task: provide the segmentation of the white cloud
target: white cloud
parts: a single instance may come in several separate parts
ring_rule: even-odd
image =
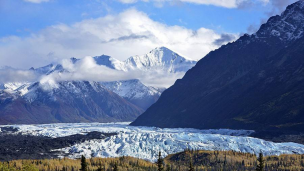
[[[194,59],[199,59],[203,57],[209,52],[219,47],[219,44],[213,43],[222,37],[212,30],[203,28],[196,30],[189,29],[179,26],[169,26],[165,24],[151,20],[146,14],[135,9],[130,9],[117,15],[110,15],[95,19],[84,20],[80,22],[70,25],[61,24],[52,26],[38,32],[27,37],[19,37],[13,36],[0,39],[0,64],[5,65],[22,68],[36,67],[67,58],[74,57],[81,58],[85,56],[96,56],[104,54],[109,55],[120,60],[124,60],[131,56],[145,54],[156,47],[165,46],[182,55]]]
[[[193,3],[207,5],[212,5],[224,7],[229,8],[236,8],[238,4],[238,1],[240,0],[179,0],[183,2]]]
[[[23,0],[27,2],[35,3],[48,2],[50,0]]]
[[[160,69],[155,69],[143,72],[142,70],[121,71],[109,68],[108,67],[96,64],[95,60],[92,57],[88,56],[74,64],[69,60],[63,60],[61,63],[66,72],[54,72],[50,74],[39,77],[36,81],[39,81],[43,88],[47,90],[58,87],[58,82],[65,81],[87,81],[106,82],[126,80],[135,79],[139,79],[143,83],[148,86],[161,87],[168,87],[172,85],[178,79],[182,78],[185,73],[170,73],[164,70]],[[5,77],[12,76],[10,75]]]
[[[136,0],[119,0],[120,2],[128,4],[135,3],[138,1]]]
[[[180,79],[186,74],[182,72],[173,73],[169,73],[165,72],[162,70],[153,70],[145,73],[141,73],[140,77],[136,78],[138,79],[143,83],[146,85],[156,87],[162,87],[167,88],[173,85],[177,79]]]
[[[139,1],[148,2],[153,2],[159,5],[160,6],[162,6],[158,4],[167,2],[174,3],[181,3],[179,2],[191,3],[205,5],[211,5],[223,7],[228,8],[236,8],[238,4],[239,1],[244,1],[242,0],[119,0],[120,2],[128,4],[135,3]]]
[[[270,4],[272,9],[273,7],[274,9],[280,11],[282,7],[286,7],[286,5],[293,3],[291,2],[295,2],[298,0],[117,0],[122,3],[129,4],[135,3],[139,1],[146,2],[154,2],[155,6],[162,7],[164,3],[175,4],[187,3],[191,3],[201,5],[210,5],[222,7],[227,8],[244,8],[249,7],[253,5],[265,5]]]
[[[171,4],[190,3],[201,5],[212,5],[227,8],[236,8],[241,7],[245,4],[247,4],[260,3],[267,4],[271,1],[269,0],[117,0],[121,2],[121,3],[130,4],[135,3],[139,1],[146,2],[154,2],[157,6],[161,7],[164,6],[159,4],[163,4],[167,2]]]
[[[71,60],[63,60],[62,64],[63,68],[64,68],[70,72],[57,73],[53,73],[52,77],[56,77],[58,78],[54,78],[58,81],[74,80],[89,81],[102,81],[107,82],[111,81],[124,80],[134,79],[139,77],[141,76],[137,73],[133,72],[126,72],[112,69],[102,65],[97,65],[95,61],[92,57],[88,56],[74,64],[69,61]]]
[[[26,82],[35,81],[38,77],[35,73],[29,70],[17,70],[9,68],[5,69],[0,69],[0,84],[14,82]]]

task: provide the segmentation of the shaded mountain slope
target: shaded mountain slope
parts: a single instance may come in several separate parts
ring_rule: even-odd
[[[304,131],[304,40],[303,36],[304,22],[304,2],[300,1],[287,7],[286,11],[279,16],[271,17],[265,25],[264,23],[256,34],[243,36],[234,43],[230,43],[210,53],[198,62],[196,66],[188,71],[183,79],[177,80],[175,84],[163,93],[160,99],[135,121],[131,125],[159,126],[160,127],[191,127],[204,129],[209,128],[222,128],[243,129],[266,130],[297,131]]]

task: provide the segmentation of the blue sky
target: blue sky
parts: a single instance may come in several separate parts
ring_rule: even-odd
[[[122,60],[132,55],[142,54],[158,46],[166,46],[186,57],[197,60],[203,57],[211,50],[217,49],[221,45],[213,43],[224,35],[229,35],[230,39],[221,43],[235,40],[240,35],[247,32],[249,27],[255,29],[271,15],[279,13],[289,4],[296,0],[195,0],[0,0],[0,19],[1,23],[0,36],[0,64],[23,68],[42,65],[54,61],[74,56],[80,58],[88,55],[92,56],[106,54]],[[34,60],[34,64],[30,61]]]
[[[191,3],[173,4],[165,3],[161,8],[152,2],[139,2],[132,4],[125,4],[118,1],[108,0],[99,1],[93,0],[53,0],[49,2],[36,3],[32,3],[20,0],[1,0],[1,4],[0,19],[2,27],[0,34],[1,37],[5,36],[16,35],[23,36],[40,30],[48,26],[60,23],[71,24],[85,19],[101,17],[110,14],[116,14],[130,8],[135,8],[148,14],[151,19],[170,25],[180,25],[192,29],[196,29],[203,27],[213,29],[219,32],[225,32],[242,33],[247,32],[247,28],[253,24],[258,25],[262,19],[266,18],[265,12],[269,9],[269,5],[260,4],[252,7],[243,9],[218,7],[211,5],[200,5]]]

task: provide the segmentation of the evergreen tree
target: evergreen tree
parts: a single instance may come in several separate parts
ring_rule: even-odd
[[[162,157],[161,156],[161,152],[159,152],[157,163],[156,163],[158,167],[158,171],[163,171],[164,169],[164,165],[163,167],[164,162]]]
[[[67,171],[67,168],[64,166],[63,165],[62,171]]]
[[[257,160],[258,164],[257,165],[256,171],[264,171],[265,163],[263,155],[262,151],[261,153],[260,151],[259,156]]]
[[[194,168],[191,160],[190,158],[189,171],[194,171]]]
[[[171,169],[170,165],[167,165],[166,167],[166,171],[171,171]]]
[[[97,171],[102,171],[102,167],[103,168],[101,163],[99,163],[99,167],[98,167]]]
[[[118,171],[118,166],[116,162],[115,163],[113,169],[113,171]]]
[[[28,171],[38,171],[38,169],[32,165],[30,164],[25,164],[27,165],[23,165],[23,170]]]
[[[88,171],[87,166],[86,158],[82,155],[81,160],[81,169],[79,170],[84,171]]]

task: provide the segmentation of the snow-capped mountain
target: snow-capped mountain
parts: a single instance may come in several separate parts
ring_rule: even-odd
[[[33,67],[28,70],[35,72],[33,73],[35,73],[39,75],[48,75],[54,72],[70,72],[68,71],[67,70],[63,68],[62,64],[56,63],[51,63],[51,64],[41,67],[37,68],[33,68]],[[73,57],[68,60],[73,64],[74,64],[79,61],[81,60]]]
[[[267,22],[268,23],[263,24],[259,30],[256,34],[253,35],[257,37],[257,38],[262,39],[268,37],[277,37],[282,41],[286,43],[290,43],[288,42],[293,41],[302,37],[303,37],[304,31],[303,25],[304,21],[304,1],[302,0],[301,0],[287,7],[285,11],[280,15],[277,15],[270,18]]]
[[[8,82],[10,83],[5,83],[0,85],[0,89],[6,89],[8,91],[14,91],[18,89],[20,87],[24,85],[29,84],[28,82]]]
[[[142,83],[138,80],[134,80],[119,81],[111,82],[106,82],[102,83],[107,89],[112,91],[136,105],[145,110],[157,101],[164,89],[151,87],[152,86],[147,86]]]
[[[171,73],[184,73],[194,66],[196,63],[196,61],[187,59],[181,56],[176,53],[165,47],[159,47],[152,50],[148,53],[140,56],[133,56],[124,61],[121,61],[112,57],[105,55],[94,57],[94,59],[98,65],[102,65],[116,70],[127,72],[136,70],[143,72],[151,72],[156,71],[170,74]],[[104,82],[102,83],[107,89],[116,93],[122,97],[136,105],[145,110],[157,101],[164,89],[163,87],[154,87],[148,86],[144,84],[139,80],[126,80],[124,81]]]
[[[181,56],[176,53],[165,47],[160,47],[154,49],[148,53],[144,55],[138,56],[133,56],[124,61],[125,68],[128,70],[135,70],[137,69],[145,71],[146,70],[156,69],[160,69],[171,73],[182,72],[186,72],[196,64],[196,61],[190,60],[187,59]]]
[[[6,124],[9,123],[36,123],[59,122],[66,122],[97,121],[101,122],[120,121],[132,121],[140,114],[158,100],[164,88],[157,88],[145,85],[139,80],[131,80],[108,82],[64,81],[66,80],[57,81],[52,79],[54,75],[60,77],[61,74],[73,72],[63,66],[63,64],[55,63],[37,68],[29,68],[32,72],[39,76],[40,80],[35,82],[17,82],[5,83],[0,85],[0,106],[3,110],[0,111],[0,123]],[[93,58],[97,65],[102,65],[119,71],[126,72],[137,70],[141,72],[147,72],[155,70],[160,70],[166,73],[184,72],[195,64],[195,61],[188,60],[182,57],[166,48],[157,48],[145,55],[132,57],[124,61],[120,61],[114,58],[104,55]],[[70,57],[70,63],[76,65],[82,60]]]
[[[179,72],[184,73],[194,66],[197,61],[189,60],[181,56],[176,53],[165,47],[160,47],[154,49],[148,53],[144,55],[138,56],[133,56],[124,61],[120,61],[114,58],[104,55],[98,57],[94,57],[97,64],[106,66],[113,69],[121,70],[126,72],[134,70],[138,70],[142,72],[160,71],[166,73],[177,73]],[[158,100],[161,94],[165,89],[161,87],[153,87],[145,85],[139,80],[127,80],[125,81],[117,81],[113,82],[101,83],[110,90],[114,92],[138,106],[145,110]]]
[[[102,122],[125,121],[131,121],[141,114],[142,110],[116,94],[106,89],[99,82],[75,81],[62,81],[64,82],[52,83],[47,83],[43,84],[38,82],[21,86],[14,91],[10,91],[4,90],[0,91],[0,104],[1,108],[0,113],[0,124],[32,123],[45,123],[68,122]]]
[[[124,61],[120,61],[116,59],[109,56],[104,55],[100,56],[94,58],[97,64],[106,66],[113,69],[125,71],[136,70],[146,71],[151,70],[162,70],[166,72],[172,73],[181,72],[186,72],[196,64],[196,61],[187,59],[186,58],[181,56],[169,49],[165,47],[158,47],[146,54],[138,56],[133,56]]]
[[[52,71],[56,69],[57,65],[58,64],[49,64],[49,65],[42,67],[36,69],[32,67],[31,69],[30,67],[30,70],[35,72],[35,73],[43,75],[44,74],[48,74]]]
[[[100,56],[94,57],[94,59],[98,65],[103,65],[108,67],[112,69],[127,71],[126,70],[124,66],[124,63],[123,62],[116,59],[112,57],[105,55]]]

